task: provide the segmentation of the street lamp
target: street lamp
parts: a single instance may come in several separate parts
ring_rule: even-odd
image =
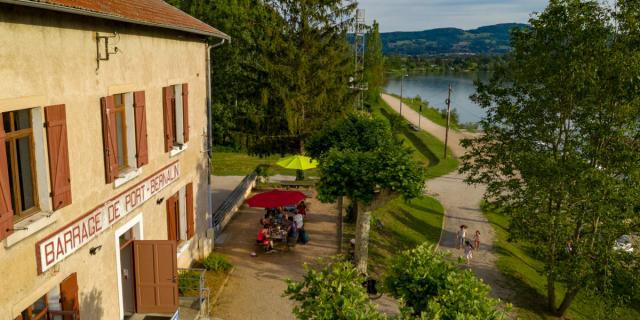
[[[408,77],[408,74],[405,74],[401,76],[401,85],[400,102],[400,114],[402,117],[402,113],[403,97],[403,81],[405,77]]]

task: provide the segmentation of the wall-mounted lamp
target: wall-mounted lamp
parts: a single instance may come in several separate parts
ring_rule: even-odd
[[[89,253],[92,255],[96,255],[98,251],[102,248],[102,245],[98,245],[100,246],[93,247],[89,249]]]
[[[158,205],[162,203],[164,201],[164,197],[160,197],[162,198],[158,198],[156,201],[156,205],[157,203]]]
[[[96,75],[100,67],[100,61],[108,61],[110,55],[120,52],[120,50],[115,44],[119,43],[120,37],[117,32],[112,33],[107,35],[98,33],[95,34],[96,40],[96,45],[97,55],[96,60],[97,64]],[[114,42],[110,44],[110,40]],[[113,49],[110,47],[113,46]]]

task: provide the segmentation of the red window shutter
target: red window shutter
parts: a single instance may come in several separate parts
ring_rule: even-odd
[[[0,241],[11,234],[13,226],[13,213],[11,201],[11,194],[8,171],[8,164],[5,143],[5,132],[3,127],[2,114],[0,114]]]
[[[136,143],[136,151],[137,167],[139,168],[149,163],[148,162],[147,125],[146,124],[145,97],[145,91],[139,91],[134,93],[134,105],[135,121]]]
[[[171,108],[173,108],[174,91],[172,86],[168,86],[163,88],[163,98],[164,120],[165,142],[165,152],[169,152],[173,146],[173,139],[174,141],[173,132],[174,120],[172,114],[173,114]]]
[[[178,216],[177,218],[178,211],[176,207],[177,205],[177,196],[173,196],[166,199],[167,221],[168,235],[167,239],[177,241],[178,239]]]
[[[47,138],[48,146],[48,155],[50,168],[51,194],[53,206],[53,210],[57,210],[71,204],[72,200],[71,193],[70,173],[67,134],[66,116],[65,105],[46,106],[45,110]]]
[[[189,107],[188,98],[189,94],[188,93],[188,83],[184,83],[183,85],[182,83],[182,92],[183,114],[183,125],[184,143],[187,143],[189,140],[189,110],[188,105]]]
[[[195,222],[193,198],[193,182],[186,185],[186,211],[187,233],[187,238],[190,239],[194,236],[195,232]]]
[[[103,139],[104,145],[104,159],[106,183],[111,183],[118,176],[117,147],[116,134],[115,111],[115,102],[113,96],[109,96],[101,98],[102,112]]]
[[[63,316],[64,320],[80,320],[79,313],[78,286],[77,281],[77,274],[73,273],[63,281],[60,285],[60,301],[63,311],[70,311],[74,312],[76,316],[75,318],[71,316],[67,315]]]

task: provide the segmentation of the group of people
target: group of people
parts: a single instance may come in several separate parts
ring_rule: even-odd
[[[306,232],[304,229],[304,219],[307,213],[307,207],[306,202],[302,201],[294,207],[287,210],[283,207],[273,208],[267,208],[264,217],[260,219],[260,229],[257,235],[256,243],[264,247],[265,252],[270,253],[275,252],[273,245],[272,231],[275,230],[286,232],[286,240],[288,246],[294,246],[299,239],[306,239]]]
[[[466,260],[466,264],[470,265],[471,260],[473,257],[473,251],[479,249],[480,245],[480,231],[476,230],[473,236],[473,243],[467,239],[467,231],[468,227],[464,224],[459,226],[460,227],[456,235],[457,239],[457,249],[464,248],[464,257]]]

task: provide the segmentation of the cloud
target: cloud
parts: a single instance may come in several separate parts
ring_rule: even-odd
[[[365,9],[367,21],[377,20],[380,24],[381,30],[385,32],[392,31],[411,31],[445,27],[455,27],[465,29],[470,29],[485,25],[510,22],[527,22],[533,12],[543,11],[549,0],[407,0],[359,0],[359,7]]]

